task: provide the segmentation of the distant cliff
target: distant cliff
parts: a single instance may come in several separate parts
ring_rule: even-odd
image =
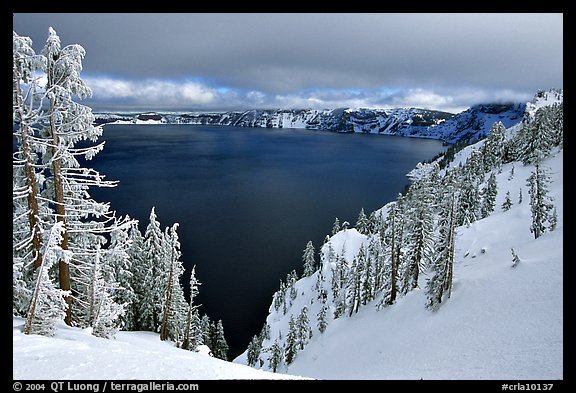
[[[414,108],[380,109],[350,109],[342,108],[330,110],[313,110],[309,109],[297,110],[255,110],[223,112],[163,114],[159,113],[126,114],[101,113],[96,115],[97,123],[178,124],[213,125],[244,127],[289,128],[301,128],[346,133],[366,133],[438,139],[450,143],[455,143],[461,140],[475,141],[482,138],[488,134],[491,126],[496,121],[500,121],[508,127],[522,120],[525,104],[512,103],[508,104],[483,104],[474,106],[466,111],[456,115],[445,112]]]

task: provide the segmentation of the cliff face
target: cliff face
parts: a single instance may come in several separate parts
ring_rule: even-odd
[[[202,113],[161,114],[153,113],[123,115],[117,114],[96,114],[97,124],[112,123],[156,123],[210,125],[245,127],[286,128],[301,128],[346,133],[367,133],[438,139],[450,143],[455,143],[462,140],[474,141],[482,138],[488,134],[493,123],[500,120],[506,128],[521,121],[526,104],[485,104],[477,105],[457,115],[445,112],[414,108],[380,109],[348,109],[342,108],[330,110],[256,110]]]

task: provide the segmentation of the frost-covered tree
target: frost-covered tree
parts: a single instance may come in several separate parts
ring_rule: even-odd
[[[550,222],[552,215],[552,211],[553,207],[552,200],[548,194],[548,186],[550,182],[550,176],[545,168],[540,165],[536,165],[534,170],[526,181],[529,188],[528,192],[530,196],[530,204],[532,216],[532,222],[530,230],[534,235],[535,239],[539,237],[549,229]]]
[[[160,329],[160,339],[165,340],[169,338],[177,342],[181,339],[183,329],[186,319],[186,311],[188,307],[184,298],[183,291],[180,282],[180,278],[184,271],[183,265],[181,259],[180,244],[178,238],[177,229],[180,224],[176,223],[170,228],[166,228],[164,236],[165,241],[164,250],[164,254],[168,268],[168,278],[163,306],[163,312]]]
[[[40,198],[39,183],[42,177],[38,169],[38,158],[36,142],[37,134],[36,122],[39,120],[40,104],[38,97],[39,82],[34,73],[45,68],[45,57],[36,55],[32,47],[32,40],[28,37],[21,37],[13,31],[13,122],[15,126],[14,135],[18,141],[17,148],[13,156],[13,230],[14,244],[13,254],[24,266],[32,262],[33,268],[24,269],[29,273],[38,268],[42,261],[41,250],[42,246],[41,209],[43,202]]]
[[[305,305],[301,310],[296,320],[297,336],[297,344],[300,350],[303,350],[312,336],[312,330],[310,326],[310,322],[308,316],[308,309]]]
[[[214,357],[224,360],[228,360],[228,353],[229,347],[225,338],[224,334],[224,330],[222,320],[219,320],[216,325],[214,332],[214,337],[212,341],[213,347],[211,348],[213,353]]]
[[[339,219],[336,216],[332,229],[332,233],[331,231],[332,236],[333,236],[341,230],[340,223]]]
[[[457,195],[451,186],[446,191],[446,201],[440,211],[440,217],[438,223],[438,236],[435,261],[432,267],[433,272],[433,276],[427,281],[426,290],[428,301],[427,308],[434,311],[438,309],[445,298],[449,298],[451,294],[455,245],[455,233],[458,204]]]
[[[517,144],[519,152],[519,157],[525,165],[540,163],[544,158],[548,156],[557,139],[554,131],[551,125],[550,119],[551,113],[549,107],[542,107],[537,110],[534,116],[534,119],[525,123],[522,129],[517,135]]]
[[[317,326],[320,333],[324,333],[326,329],[328,324],[327,319],[327,306],[323,303],[317,315]]]
[[[488,181],[486,185],[483,189],[481,194],[482,198],[482,202],[480,211],[481,213],[481,218],[485,218],[494,211],[495,203],[496,198],[498,189],[497,186],[497,181],[494,172],[491,172]]]
[[[286,364],[290,365],[293,361],[298,351],[298,338],[299,340],[298,328],[294,319],[293,315],[290,315],[289,323],[288,328],[288,333],[286,339],[284,351]]]
[[[130,227],[128,241],[129,246],[127,250],[129,258],[131,270],[131,284],[133,291],[133,301],[128,305],[124,316],[125,324],[124,329],[137,331],[142,330],[151,330],[141,325],[141,312],[144,307],[146,294],[152,289],[146,287],[146,275],[150,264],[147,258],[144,243],[144,237],[140,231],[138,225],[138,221],[134,220]]]
[[[271,371],[276,372],[278,368],[281,364],[284,356],[282,348],[282,347],[279,343],[277,338],[274,343],[270,348],[269,367],[273,370]]]
[[[504,155],[505,137],[505,126],[500,122],[496,122],[491,126],[490,135],[485,140],[482,148],[484,167],[484,171],[488,172],[495,168],[499,168],[502,164]]]
[[[90,281],[88,302],[89,300],[89,314],[88,321],[92,329],[92,334],[99,337],[110,338],[114,336],[121,326],[121,322],[120,318],[124,312],[124,305],[116,303],[113,299],[112,293],[117,288],[111,285],[111,281],[104,279],[108,274],[103,272],[104,268],[109,267],[101,262],[100,253],[100,248],[97,246],[95,260],[92,266],[92,276]]]
[[[55,331],[55,326],[58,321],[62,321],[65,318],[67,305],[62,294],[62,290],[55,287],[49,274],[50,268],[61,259],[68,261],[71,255],[69,251],[63,251],[59,246],[61,239],[61,235],[63,228],[61,223],[56,223],[50,230],[44,245],[41,264],[36,270],[36,276],[35,285],[32,294],[24,331],[25,334],[39,334],[51,336]]]
[[[511,198],[510,191],[507,191],[505,197],[505,199],[501,207],[503,211],[507,211],[511,208],[513,204]]]
[[[142,289],[145,291],[142,295],[139,314],[140,318],[139,325],[142,330],[157,331],[160,325],[160,317],[162,314],[165,297],[165,292],[168,282],[168,266],[165,259],[164,251],[164,236],[157,218],[154,207],[152,207],[147,227],[144,236],[144,248],[146,255],[145,261],[146,265],[142,266],[144,274],[142,285]]]
[[[363,208],[361,208],[356,224],[356,229],[359,233],[364,234],[368,234],[369,232],[369,222]]]
[[[315,249],[313,245],[312,241],[309,241],[303,251],[303,258],[302,256],[303,264],[303,276],[308,277],[312,275],[316,270]]]
[[[197,311],[198,305],[194,305],[194,298],[199,294],[198,286],[202,284],[195,278],[195,267],[194,265],[191,271],[189,287],[190,289],[190,300],[188,306],[188,310],[182,345],[182,348],[194,351],[196,350],[197,346],[201,344],[202,336],[202,332],[200,326],[200,320]]]
[[[433,253],[434,237],[434,210],[433,197],[434,191],[431,174],[421,171],[414,172],[411,177],[412,183],[407,196],[409,199],[406,209],[406,217],[405,217],[407,229],[405,238],[406,270],[404,273],[402,291],[404,294],[408,291],[417,288],[420,275],[431,263]],[[437,164],[432,171],[439,171]]]
[[[260,358],[262,347],[262,341],[260,335],[254,335],[249,344],[247,348],[247,365],[254,367],[258,362]]]
[[[29,149],[19,162],[26,173],[26,166],[34,165],[34,187],[27,187],[27,193],[39,201],[38,210],[31,208],[37,222],[29,227],[37,265],[38,255],[35,243],[38,228],[51,226],[55,221],[63,225],[59,248],[72,254],[70,261],[60,260],[58,266],[59,285],[65,295],[67,306],[65,322],[85,327],[89,325],[89,296],[95,263],[106,260],[106,254],[117,253],[116,244],[101,248],[116,231],[126,231],[130,221],[117,218],[107,203],[100,203],[91,198],[89,191],[91,187],[113,187],[117,183],[104,180],[103,176],[94,169],[83,167],[80,162],[92,159],[103,147],[103,143],[97,143],[103,128],[94,125],[94,118],[91,109],[73,100],[90,96],[91,92],[80,76],[85,50],[79,45],[60,46],[60,39],[54,30],[50,27],[47,41],[39,56],[35,57],[34,65],[40,65],[36,70],[45,74],[46,85],[40,86],[37,79],[28,80],[27,97],[18,103],[22,90],[18,91],[18,86],[14,85],[16,106],[27,105],[27,111],[15,110],[15,121],[19,123],[20,131],[16,141],[26,145],[21,150]],[[111,296],[103,307],[111,310],[116,307]],[[114,288],[116,283],[108,282],[106,288]],[[15,36],[16,43],[22,48],[22,41]],[[33,176],[25,176],[31,180]],[[18,186],[23,182],[18,180]]]

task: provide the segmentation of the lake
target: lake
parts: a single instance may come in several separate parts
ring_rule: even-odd
[[[102,140],[106,141],[105,148],[89,164],[111,180],[120,180],[119,186],[112,189],[92,189],[91,194],[97,201],[109,201],[119,215],[127,214],[139,220],[143,234],[154,205],[163,230],[177,221],[183,261],[186,269],[182,281],[187,294],[190,269],[196,264],[196,276],[202,283],[197,301],[212,320],[222,319],[232,359],[244,350],[253,335],[259,333],[280,280],[292,270],[302,273],[302,254],[307,242],[311,239],[317,252],[337,217],[354,225],[362,207],[367,214],[395,198],[408,182],[405,174],[419,162],[431,158],[445,149],[440,141],[366,134],[341,134],[301,129],[277,129],[182,125],[105,125]]]

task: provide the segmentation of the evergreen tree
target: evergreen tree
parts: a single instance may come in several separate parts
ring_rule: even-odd
[[[519,264],[520,260],[520,259],[516,253],[515,252],[513,248],[511,248],[512,258],[512,262],[513,262],[511,266],[512,267],[514,268],[515,267]]]
[[[202,333],[202,343],[210,348],[213,348],[212,335],[213,325],[212,323],[207,315],[203,315],[200,321],[200,329]]]
[[[525,165],[535,164],[540,162],[549,155],[551,150],[555,143],[555,134],[550,125],[549,119],[550,113],[549,107],[542,107],[537,110],[535,114],[535,118],[524,125],[521,131],[517,134],[520,158]]]
[[[505,127],[501,122],[495,122],[491,128],[490,135],[486,138],[482,148],[484,167],[484,171],[488,172],[495,168],[501,167],[504,155]]]
[[[249,344],[247,348],[247,365],[254,367],[257,363],[260,357],[261,352],[262,348],[262,342],[259,335],[254,335]]]
[[[451,187],[447,189],[447,202],[442,207],[440,213],[440,218],[438,224],[438,231],[439,235],[438,244],[436,251],[436,259],[432,268],[434,275],[427,281],[426,292],[428,300],[427,308],[435,311],[439,308],[445,296],[449,299],[451,292],[453,271],[455,240],[455,232],[458,203],[454,190]]]
[[[312,331],[310,326],[309,319],[307,314],[308,310],[305,305],[301,310],[298,316],[296,321],[297,339],[297,345],[299,350],[303,350],[307,344],[312,335]]]
[[[303,273],[304,277],[308,277],[312,275],[316,270],[315,251],[312,241],[309,241],[303,251],[303,258],[302,256],[303,261],[304,271]]]
[[[134,220],[130,228],[128,241],[129,247],[127,251],[129,257],[131,270],[133,294],[134,298],[132,302],[126,310],[124,318],[126,322],[124,329],[137,331],[144,330],[153,330],[153,328],[142,325],[143,321],[141,317],[142,310],[150,305],[144,302],[152,288],[146,287],[146,278],[148,271],[151,267],[151,263],[146,257],[146,251],[144,243],[144,237],[140,231],[138,225],[138,221]]]
[[[144,330],[157,331],[160,325],[160,317],[162,314],[165,297],[165,289],[168,285],[168,272],[169,270],[164,257],[164,236],[162,232],[155,212],[155,208],[152,207],[147,227],[144,236],[144,249],[146,253],[144,272],[144,279],[142,283],[142,288],[144,291],[140,305],[140,328]]]
[[[215,333],[214,335],[212,352],[214,355],[214,357],[224,360],[228,360],[228,353],[229,347],[227,343],[224,335],[224,331],[223,327],[222,320],[219,320],[216,325],[215,329]]]
[[[356,224],[356,229],[359,233],[364,234],[368,234],[369,232],[368,230],[369,224],[367,216],[366,216],[363,208],[361,208]]]
[[[482,196],[481,217],[486,218],[490,213],[494,211],[495,202],[497,194],[497,183],[495,174],[492,172],[489,177],[488,182],[486,186],[482,192]]]
[[[184,331],[184,336],[182,344],[182,348],[195,351],[197,347],[202,341],[202,332],[200,326],[200,320],[197,311],[198,305],[194,305],[194,298],[199,294],[198,286],[202,284],[195,278],[195,267],[194,265],[191,271],[189,287],[190,287],[190,299],[188,307],[188,311],[185,330]]]
[[[527,184],[529,187],[530,202],[532,217],[532,222],[530,230],[534,235],[535,239],[541,236],[549,227],[550,220],[552,216],[552,211],[553,207],[552,201],[548,194],[548,185],[550,182],[550,177],[546,170],[540,165],[536,165],[534,170],[527,180]]]
[[[298,351],[298,340],[299,336],[296,323],[294,319],[293,315],[290,315],[288,333],[286,338],[285,347],[284,354],[285,352],[285,358],[286,364],[290,365],[293,361]]]
[[[282,348],[278,341],[278,339],[276,339],[274,343],[270,349],[269,366],[272,370],[275,373],[282,362],[283,356],[284,356]]]
[[[49,275],[49,269],[63,257],[65,261],[70,259],[70,252],[65,252],[58,246],[61,241],[61,234],[63,230],[61,223],[56,223],[51,229],[45,243],[42,262],[36,271],[36,281],[31,300],[24,331],[25,334],[40,334],[50,336],[54,334],[56,322],[63,320],[67,312],[65,312],[67,305],[63,297],[62,291],[54,286]]]
[[[317,315],[317,326],[320,333],[324,333],[326,329],[328,324],[327,319],[327,306],[323,303]]]
[[[511,200],[510,192],[508,190],[505,196],[505,199],[502,205],[502,210],[504,211],[508,211],[511,207],[513,204]]]
[[[336,217],[333,225],[332,232],[331,231],[332,235],[333,236],[341,230],[340,225],[339,219]]]

